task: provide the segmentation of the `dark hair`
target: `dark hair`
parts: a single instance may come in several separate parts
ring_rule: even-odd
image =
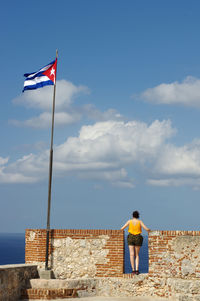
[[[133,218],[139,218],[139,212],[138,211],[134,211],[133,214]]]

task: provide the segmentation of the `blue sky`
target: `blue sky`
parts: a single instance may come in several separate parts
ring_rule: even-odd
[[[200,2],[195,0],[187,1],[134,1],[94,0],[40,1],[29,2],[23,1],[7,1],[1,3],[0,21],[1,33],[1,61],[0,160],[0,181],[1,201],[0,232],[22,232],[27,228],[46,228],[46,220],[48,180],[48,161],[50,141],[50,126],[52,99],[52,87],[47,87],[22,93],[24,79],[22,74],[36,71],[53,60],[57,48],[59,53],[58,60],[56,106],[54,141],[54,161],[52,195],[51,228],[101,228],[118,229],[130,218],[133,210],[139,210],[144,223],[152,229],[199,230],[200,190],[200,60],[199,16]]]

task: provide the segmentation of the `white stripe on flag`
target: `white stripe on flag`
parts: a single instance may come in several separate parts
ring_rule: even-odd
[[[42,76],[40,77],[36,77],[35,79],[31,80],[25,80],[24,85],[24,87],[29,86],[31,86],[41,82],[45,82],[51,80],[46,76]]]

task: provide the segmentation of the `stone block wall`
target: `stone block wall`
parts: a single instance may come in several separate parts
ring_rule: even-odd
[[[149,236],[149,276],[153,277],[166,278],[196,279],[200,279],[200,231],[152,231]]]
[[[55,277],[61,279],[74,278],[109,277],[119,277],[123,275],[124,269],[124,236],[123,231],[119,230],[76,230],[51,230],[50,234],[49,253],[49,264],[54,273]],[[34,229],[26,229],[26,239],[25,262],[37,264],[39,268],[44,268],[46,247],[46,230],[42,229],[32,230]]]
[[[38,274],[37,265],[36,265],[15,264],[17,265],[4,265],[6,266],[1,265],[0,268],[0,301],[15,301],[20,299],[21,295],[21,289],[26,288],[30,286],[30,279],[37,278]]]
[[[123,274],[124,268],[124,235],[123,231],[117,230],[52,230],[50,240],[49,261],[54,272],[56,278],[68,281],[73,281],[74,289],[83,293],[84,291],[82,286],[80,286],[80,281],[91,281],[92,293],[101,296],[152,296],[172,298],[179,301],[200,301],[200,231],[151,231],[148,238],[149,248],[149,273],[137,276],[130,274]],[[26,230],[26,263],[37,264],[40,268],[44,267],[45,257],[46,230]],[[65,288],[72,289],[65,284]],[[76,288],[74,283],[78,283]]]

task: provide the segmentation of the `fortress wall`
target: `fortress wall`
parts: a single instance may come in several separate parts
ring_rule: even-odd
[[[38,274],[37,265],[36,265],[14,264],[16,265],[1,265],[0,268],[0,301],[15,301],[20,299],[21,293],[21,289],[28,287],[30,287],[30,279],[37,278],[38,278]]]
[[[95,280],[94,290],[96,295],[103,296],[155,296],[171,298],[180,301],[200,301],[200,231],[151,231],[148,238],[149,246],[149,273],[139,275],[123,274],[124,266],[124,232],[120,230],[51,230],[49,257],[49,262],[56,278],[68,281],[87,280],[91,279]],[[37,264],[39,268],[44,268],[45,260],[45,252],[46,230],[34,230],[30,229],[26,231],[26,263]],[[78,294],[80,289],[76,287]],[[84,292],[81,287],[81,294]]]
[[[117,230],[71,230],[51,230],[50,234],[49,253],[49,265],[53,271],[56,278],[62,279],[71,278],[78,278],[82,277],[86,278],[97,277],[118,277],[122,276],[124,269],[124,236],[123,231]],[[36,263],[40,268],[44,268],[46,247],[46,230],[42,229],[34,230],[29,228],[26,232],[26,240],[25,263]]]
[[[124,269],[124,233],[120,230],[76,230],[51,230],[50,234],[49,255],[49,263],[55,274],[56,278],[97,277],[118,277],[122,276]],[[148,238],[149,250],[149,276],[154,277],[160,277],[188,279],[200,278],[200,231],[151,231]],[[28,229],[26,232],[26,246],[25,259],[26,263],[37,263],[40,267],[44,267],[46,246],[46,230],[42,229]]]
[[[172,278],[191,279],[200,279],[200,231],[152,231],[149,236],[149,276],[167,278],[174,277]]]

